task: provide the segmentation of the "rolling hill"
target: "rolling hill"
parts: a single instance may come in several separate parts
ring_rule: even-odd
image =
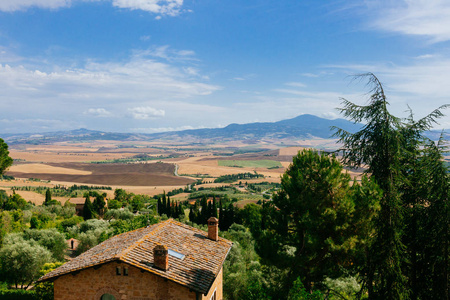
[[[265,139],[275,140],[290,139],[306,139],[321,138],[326,139],[332,137],[331,126],[335,126],[351,132],[355,132],[361,128],[363,124],[355,124],[343,119],[338,119],[330,120],[307,114],[304,114],[291,119],[283,120],[276,122],[263,122],[243,124],[231,124],[223,128],[216,128],[176,131],[150,134],[128,133],[118,133],[106,132],[84,129],[80,129],[69,131],[50,132],[44,133],[16,134],[3,134],[1,137],[9,144],[43,144],[68,141],[77,142],[100,140],[127,141],[146,141],[169,140],[200,140],[204,143],[212,142],[240,140],[253,141],[259,141]],[[430,138],[435,139],[439,138],[440,132],[433,131],[429,133]],[[450,134],[446,133],[446,137],[449,138]]]

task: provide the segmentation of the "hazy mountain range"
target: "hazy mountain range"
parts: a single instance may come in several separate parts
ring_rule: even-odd
[[[305,114],[291,119],[283,120],[276,122],[262,122],[243,124],[231,124],[223,128],[218,128],[187,130],[166,132],[150,134],[134,133],[120,133],[106,132],[84,129],[65,131],[40,133],[18,134],[2,134],[0,137],[10,144],[17,144],[21,143],[32,144],[41,144],[57,142],[70,141],[109,140],[122,141],[144,141],[167,140],[200,140],[204,142],[208,141],[212,142],[238,140],[251,140],[255,141],[266,139],[276,140],[279,139],[294,139],[331,138],[333,133],[330,129],[331,126],[335,126],[351,132],[355,132],[361,128],[363,124],[355,124],[343,119],[338,119],[330,120],[311,115]],[[432,131],[428,134],[431,139],[438,139],[441,133],[437,131]],[[450,138],[450,134],[446,133],[447,138]]]

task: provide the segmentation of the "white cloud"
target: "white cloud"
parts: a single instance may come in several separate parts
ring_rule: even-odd
[[[195,56],[195,52],[191,50],[179,50],[173,49],[167,45],[163,45],[165,46],[152,47],[148,49],[144,50],[135,50],[133,54],[137,57],[151,57],[162,58],[170,62],[179,61],[194,61],[198,60],[193,56]]]
[[[294,87],[298,87],[301,88],[306,87],[306,84],[299,82],[288,82],[286,83],[285,84],[285,85]]]
[[[101,117],[115,117],[115,122],[108,125],[125,131],[129,127],[141,127],[142,125],[132,123],[147,118],[162,117],[167,110],[180,109],[178,104],[170,105],[173,103],[201,101],[202,97],[217,91],[221,87],[201,82],[203,77],[199,70],[187,72],[182,63],[164,63],[138,56],[133,56],[126,61],[120,62],[99,62],[91,61],[78,68],[67,68],[49,63],[42,65],[30,65],[34,60],[22,61],[0,65],[0,119],[9,117],[7,112],[14,111],[23,118],[33,118],[50,119],[54,117],[63,120],[76,120],[77,127],[83,125],[79,122],[93,124],[99,128],[107,124]],[[1,127],[0,132],[18,132],[25,128],[26,123],[18,123],[16,128]],[[137,108],[130,111],[127,108]],[[28,65],[17,65],[23,63]],[[158,108],[153,110],[149,108]]]
[[[187,125],[185,126],[171,127],[167,127],[147,128],[133,128],[129,129],[133,132],[150,133],[164,132],[173,131],[179,131],[195,129],[201,129],[205,128],[204,126],[192,127],[194,126]]]
[[[314,78],[320,77],[319,76],[318,74],[308,73],[302,73],[301,75],[305,77]]]
[[[86,2],[109,1],[115,7],[133,10],[141,10],[161,15],[176,16],[182,12],[183,0],[0,0],[0,11],[10,12],[24,10],[34,7],[44,9],[56,9],[68,7],[77,2]],[[162,16],[158,16],[154,19],[160,19]]]
[[[2,132],[11,132],[15,133],[20,132],[25,133],[40,132],[44,132],[62,130],[69,130],[75,128],[83,127],[79,123],[74,121],[68,120],[46,119],[37,118],[21,119],[9,119],[5,118],[0,120]]]
[[[404,0],[400,1],[374,1],[368,2],[368,12],[372,15],[375,10],[377,16],[373,22],[373,26],[386,31],[397,32],[402,34],[424,36],[430,38],[432,42],[437,42],[450,40],[450,1],[446,0]]]
[[[141,36],[140,39],[142,41],[147,41],[151,39],[151,36],[149,35],[144,35],[146,36]]]
[[[0,88],[2,92],[0,96],[0,101],[7,101],[15,97],[21,98],[25,101],[32,101],[32,99],[51,99],[58,103],[72,100],[78,103],[95,99],[100,103],[110,103],[132,98],[138,101],[142,101],[162,99],[185,98],[202,95],[207,95],[219,89],[219,87],[197,82],[181,68],[152,60],[135,57],[124,63],[111,62],[107,63],[89,62],[83,68],[69,69],[62,71],[46,72],[39,69],[32,69],[28,67],[20,66],[0,65]]]
[[[35,7],[47,9],[57,9],[63,7],[67,7],[71,5],[72,0],[2,0],[0,3],[0,10],[2,11],[11,12],[20,10],[24,10],[30,7]]]
[[[150,107],[136,107],[132,108],[127,109],[131,114],[134,119],[143,120],[144,120],[156,117],[164,117],[165,115],[165,111],[163,110],[157,109]]]
[[[407,116],[406,110],[411,107],[417,118],[423,117],[434,109],[446,104],[450,104],[450,85],[447,83],[450,82],[450,58],[437,56],[429,58],[413,60],[410,65],[381,64],[368,65],[362,64],[333,66],[338,68],[349,74],[358,74],[365,73],[369,71],[374,73],[382,83],[387,97],[390,104],[390,110],[394,115],[401,116]],[[356,88],[362,93],[358,96],[346,99],[362,104],[361,99],[368,99],[361,94],[368,89],[364,85],[365,81],[360,82],[355,80]],[[442,125],[435,126],[441,128],[450,122],[450,109],[442,111],[446,116],[438,120]]]
[[[427,54],[423,54],[425,55],[420,55],[414,58],[417,59],[426,59],[435,58],[436,56],[437,55]]]
[[[176,16],[181,12],[181,8],[183,4],[183,0],[113,0],[112,2],[113,6],[121,8],[125,8],[133,10],[141,10],[163,15]]]
[[[96,117],[108,117],[112,116],[112,113],[103,108],[90,108],[87,110],[82,114],[89,115]]]

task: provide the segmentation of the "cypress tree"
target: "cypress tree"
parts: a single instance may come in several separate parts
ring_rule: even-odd
[[[176,201],[173,205],[172,212],[172,216],[173,218],[177,218],[179,217],[178,210],[178,204]]]
[[[199,224],[206,224],[208,219],[210,215],[209,213],[210,211],[208,205],[207,199],[206,196],[203,196],[201,200],[201,213],[199,221]]]
[[[172,217],[172,211],[170,198],[168,195],[167,200],[167,202],[166,213],[169,218]]]
[[[219,228],[221,231],[225,231],[225,225],[226,223],[224,211],[222,202],[222,198],[220,198],[219,203]]]
[[[188,218],[189,216],[189,221],[194,222],[195,222],[196,217],[195,216],[193,209],[193,208],[194,207],[190,206],[189,213]]]
[[[179,218],[183,218],[185,215],[183,204],[180,202],[178,206],[178,216]]]
[[[83,216],[84,220],[92,219],[94,216],[94,211],[92,203],[90,200],[90,198],[89,194],[87,194],[85,200],[85,202],[83,208]]]
[[[160,216],[162,213],[162,206],[161,197],[158,197],[157,202],[157,212]]]
[[[161,215],[164,214],[168,215],[167,214],[167,210],[166,212],[167,207],[166,196],[165,191],[163,192],[162,201],[162,206]]]
[[[214,216],[212,217],[218,218],[217,207],[217,203],[215,197],[213,196],[212,212],[211,216]]]
[[[52,198],[51,192],[49,188],[48,187],[46,191],[44,205],[48,205],[51,202]]]
[[[194,205],[193,211],[194,215],[194,219],[192,221],[198,224],[201,224],[202,220],[202,218],[200,214],[199,207],[199,205],[197,201],[196,201]]]

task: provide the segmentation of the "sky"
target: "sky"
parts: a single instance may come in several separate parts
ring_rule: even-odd
[[[407,117],[410,108],[418,119],[442,105],[450,103],[450,0],[331,0],[327,1],[307,0],[253,1],[225,0],[0,0],[0,133],[21,133],[48,132],[82,128],[112,132],[149,133],[189,129],[223,127],[231,123],[273,122],[306,114],[332,119],[340,117],[338,109],[343,97],[362,106],[368,103],[368,90],[363,81],[351,80],[355,74],[373,72],[384,85],[391,112],[400,117]],[[450,128],[450,108],[437,124],[435,129]]]

